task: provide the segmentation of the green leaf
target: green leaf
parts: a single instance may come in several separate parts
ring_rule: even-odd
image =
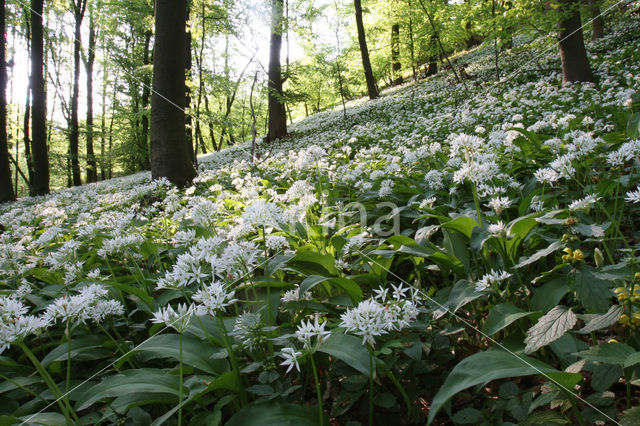
[[[220,374],[228,369],[228,364],[226,360],[222,359],[210,359],[210,355],[214,352],[215,347],[209,343],[187,334],[183,334],[182,341],[182,353],[183,363],[214,375]],[[150,338],[129,353],[142,352],[141,358],[145,362],[152,359],[159,358],[172,358],[178,362],[180,356],[179,343],[179,334],[159,334]]]
[[[559,241],[555,241],[546,248],[538,251],[532,255],[519,262],[514,268],[518,269],[536,262],[537,261],[542,258],[545,257],[559,249],[563,246],[563,243]]]
[[[440,307],[433,312],[433,317],[436,319],[440,318],[446,314],[447,312],[454,313],[460,308],[470,302],[485,295],[481,292],[476,291],[475,283],[465,280],[459,280],[454,286],[449,294],[448,300]]]
[[[318,419],[318,410],[316,406],[303,406],[291,404],[271,402],[267,404],[260,404],[248,405],[244,407],[230,418],[224,425],[229,426],[296,426],[315,425],[320,424],[320,419]],[[329,424],[328,415],[323,420],[323,424]]]
[[[639,138],[640,134],[640,112],[636,112],[636,113],[630,116],[627,125],[626,130],[627,136],[631,139],[635,139]]]
[[[298,271],[306,275],[310,275],[314,274],[327,276],[330,275],[336,275],[338,272],[335,266],[335,260],[333,256],[329,255],[325,255],[312,251],[300,251],[296,253],[297,254],[286,263],[290,268]]]
[[[327,277],[316,275],[312,275],[304,279],[300,285],[299,294],[301,295],[322,282],[327,282],[343,290],[347,293],[354,303],[358,303],[362,298],[362,291],[358,283],[350,279],[344,278]]]
[[[547,312],[557,305],[565,294],[570,290],[568,286],[566,277],[560,277],[550,281],[539,288],[534,289],[534,295],[531,300],[531,309],[535,311]]]
[[[623,374],[622,368],[620,365],[604,364],[599,364],[594,368],[590,384],[593,389],[602,392],[607,391],[611,385],[618,381]]]
[[[428,423],[432,422],[437,413],[449,399],[463,390],[473,386],[487,383],[493,380],[525,376],[542,373],[554,373],[553,379],[558,378],[566,380],[579,380],[580,374],[559,372],[543,362],[530,357],[520,356],[497,349],[491,349],[487,351],[476,353],[464,359],[454,367],[432,401],[428,416]]]
[[[622,412],[619,420],[622,426],[640,426],[640,406],[636,406],[626,410]]]
[[[512,304],[507,302],[495,306],[488,315],[483,328],[483,332],[490,336],[501,330],[520,318],[528,316],[534,313],[523,311]]]
[[[577,332],[583,334],[587,334],[601,329],[606,328],[614,324],[618,321],[622,314],[623,309],[622,305],[612,305],[606,314],[599,315],[595,317],[588,321],[584,327]]]
[[[331,335],[326,342],[321,345],[318,350],[328,354],[334,356],[368,377],[370,376],[369,352],[360,338],[337,331],[333,331]]]
[[[519,426],[535,426],[558,425],[562,425],[570,423],[562,414],[554,411],[544,411],[533,414],[523,421],[519,423]]]
[[[467,424],[478,423],[482,422],[483,418],[482,414],[479,410],[469,407],[468,407],[456,412],[451,418],[455,424]]]
[[[525,352],[528,354],[534,352],[540,348],[547,345],[563,336],[567,331],[574,327],[577,321],[577,317],[569,308],[562,306],[557,306],[539,319],[537,323],[527,331],[527,336],[525,340],[526,345]]]
[[[465,216],[460,216],[460,217],[444,223],[440,225],[442,228],[446,228],[454,230],[464,235],[470,240],[472,234],[473,228],[479,226],[479,225],[475,219]]]
[[[576,271],[573,283],[573,290],[575,290],[577,299],[581,302],[585,309],[589,313],[600,313],[605,312],[609,309],[612,294],[609,290],[609,282],[598,278],[593,274],[593,269],[585,266],[582,270]]]
[[[102,351],[92,354],[85,353],[102,347],[105,341],[101,336],[90,335],[88,336],[84,336],[71,340],[71,360],[77,359],[79,354],[84,353],[83,360],[93,360],[103,358],[111,353],[107,351]],[[53,362],[67,360],[69,347],[68,342],[64,342],[46,355],[41,362],[42,366],[47,366]]]
[[[179,391],[179,377],[176,375],[171,375],[159,369],[147,368],[141,368],[133,370],[126,370],[114,376],[110,376],[90,388],[80,397],[76,403],[76,410],[82,410],[103,399],[113,397],[119,397],[127,394],[146,393],[168,393],[172,394],[177,398]]]
[[[600,362],[610,364],[624,365],[627,358],[637,352],[631,347],[625,344],[616,342],[606,342],[608,343],[603,343],[598,346],[592,346],[587,350],[576,353],[576,355],[589,361]]]
[[[629,355],[625,361],[623,366],[626,368],[637,364],[640,363],[640,352],[636,352],[634,353]]]
[[[143,290],[138,287],[132,286],[118,282],[114,280],[109,280],[106,284],[111,287],[115,288],[125,293],[133,295],[137,297],[145,303],[149,307],[149,311],[153,309],[153,298],[149,295]]]
[[[47,425],[56,426],[66,424],[65,416],[59,413],[53,412],[42,412],[34,414],[20,417],[20,420],[24,423],[28,424]]]

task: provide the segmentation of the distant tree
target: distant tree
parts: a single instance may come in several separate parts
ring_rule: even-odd
[[[558,28],[559,45],[563,74],[563,83],[580,81],[583,82],[593,82],[594,80],[587,56],[583,36],[581,25],[580,10],[580,0],[558,0],[559,6],[558,11],[559,15]]]
[[[378,97],[378,92],[372,70],[366,39],[362,15],[362,11],[361,0],[354,0],[355,16],[357,29],[358,39],[367,87],[368,94],[370,99],[374,99]]]
[[[392,80],[394,85],[401,84],[403,79],[401,73],[400,50],[400,24],[396,23],[391,26],[391,54],[392,76]]]
[[[185,124],[185,65],[184,61],[186,44],[187,0],[156,0],[153,83],[152,87],[150,140],[151,144],[151,170],[153,179],[165,177],[178,186],[187,186],[197,174],[192,162],[186,141]]]
[[[592,23],[592,40],[597,40],[603,37],[604,33],[604,21],[600,9],[598,0],[588,0]]]
[[[95,53],[97,33],[97,29],[95,21],[95,13],[93,3],[89,7],[89,35],[88,46],[85,64],[86,76],[87,103],[86,122],[86,148],[87,158],[86,183],[97,182],[97,164],[94,152],[93,139],[94,130],[93,127],[93,84],[95,57]]]
[[[45,0],[32,0],[31,5],[31,74],[30,78],[32,115],[31,128],[32,138],[31,143],[33,162],[33,178],[31,184],[31,195],[37,195],[48,194],[50,177],[47,141],[46,116],[46,101],[47,97],[45,89],[44,70],[43,4]]]
[[[69,153],[71,162],[72,183],[75,187],[82,184],[79,160],[79,129],[78,112],[79,90],[81,39],[81,28],[88,0],[72,0],[71,4],[74,17],[74,42],[73,55],[74,59],[73,72],[73,83],[70,107]]]
[[[267,141],[272,141],[287,135],[287,122],[283,91],[283,81],[282,77],[280,55],[282,39],[283,23],[283,0],[272,0],[271,9],[271,25],[270,48],[270,55],[268,73],[268,130],[266,138]]]
[[[7,115],[6,92],[7,78],[7,74],[5,58],[6,43],[5,12],[5,0],[0,0],[0,95],[0,202],[10,201],[16,198],[12,187],[6,127]]]

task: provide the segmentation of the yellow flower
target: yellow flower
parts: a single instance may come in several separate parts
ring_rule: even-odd
[[[640,326],[640,311],[636,311],[633,315],[632,318],[633,324],[637,326]]]
[[[580,261],[584,260],[584,256],[585,257],[583,253],[580,249],[573,251],[573,259],[576,261]]]
[[[628,315],[626,314],[622,314],[619,320],[620,324],[626,327],[630,326],[630,319]]]
[[[614,292],[619,301],[622,301],[628,298],[628,296],[627,289],[624,287],[619,287],[615,289]]]

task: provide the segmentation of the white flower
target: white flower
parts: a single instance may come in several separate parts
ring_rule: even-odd
[[[503,212],[502,211],[508,208],[512,205],[512,201],[507,197],[494,197],[486,205],[491,208],[499,215]]]
[[[219,282],[215,281],[209,285],[197,291],[192,297],[193,300],[202,304],[196,306],[196,315],[200,316],[205,315],[209,315],[214,316],[216,311],[220,310],[224,312],[226,307],[236,302],[238,300],[233,298],[235,291],[228,291],[225,285]]]
[[[363,344],[369,344],[373,347],[375,344],[375,337],[384,334],[388,334],[387,329],[389,325],[385,313],[385,307],[375,300],[369,299],[359,303],[357,307],[349,309],[341,315],[341,322],[340,326],[346,328],[346,332],[350,332],[363,337]]]
[[[486,290],[492,286],[496,286],[500,284],[510,278],[513,275],[505,271],[497,271],[491,270],[491,272],[483,276],[476,284],[476,291],[480,292]]]
[[[625,199],[627,202],[634,203],[640,203],[640,187],[637,187],[635,191],[630,191],[626,193],[626,195]]]
[[[600,198],[590,194],[585,197],[577,200],[573,202],[569,205],[569,209],[574,211],[587,209],[594,205]]]
[[[266,237],[265,244],[269,250],[280,250],[286,248],[290,248],[287,240],[285,236],[279,235],[270,235]]]
[[[507,233],[506,228],[503,222],[499,221],[495,224],[490,224],[488,227],[488,231],[492,236],[499,237],[506,237]]]
[[[279,365],[288,366],[286,373],[289,373],[294,366],[299,372],[300,370],[298,361],[298,357],[302,356],[302,352],[294,350],[296,348],[286,347],[282,349],[282,350],[279,356],[285,360]]]
[[[299,285],[297,287],[291,290],[286,291],[283,295],[281,299],[282,302],[285,303],[301,300],[311,300],[312,296],[309,291],[305,291],[303,294],[299,295]]]
[[[182,334],[188,327],[191,317],[195,310],[195,304],[188,305],[180,303],[175,311],[171,306],[165,307],[154,313],[151,322],[160,324],[164,323],[166,327],[170,327]]]
[[[234,336],[236,339],[240,340],[242,345],[246,346],[250,351],[253,350],[253,346],[262,338],[262,325],[260,314],[256,313],[246,312],[237,317],[234,326],[233,330],[230,334]]]
[[[324,329],[326,324],[324,321],[321,325],[317,317],[316,317],[313,324],[310,319],[306,323],[302,320],[295,333],[296,338],[303,344],[304,348],[309,350],[313,347],[311,341],[313,337],[317,338],[315,346],[316,348],[327,340],[330,335],[330,332]]]

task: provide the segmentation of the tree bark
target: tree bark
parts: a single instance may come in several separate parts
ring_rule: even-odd
[[[185,38],[185,73],[186,77],[185,86],[185,105],[186,109],[191,109],[191,91],[190,84],[191,80],[192,62],[191,48],[192,44],[192,34],[188,26],[187,27]],[[185,135],[187,148],[194,164],[197,168],[197,155],[194,149],[193,143],[192,120],[190,113],[186,113],[185,116]],[[189,9],[187,9],[187,17],[189,13]]]
[[[7,74],[5,56],[6,52],[5,0],[0,0],[0,30],[1,34],[0,39],[0,202],[7,202],[15,199],[15,195],[12,186],[7,137],[6,127],[7,117],[6,89],[7,81]]]
[[[95,59],[95,51],[97,31],[95,25],[93,6],[89,9],[89,36],[87,58],[85,65],[86,73],[87,95],[86,130],[87,171],[86,169],[86,183],[97,182],[97,165],[94,152],[93,139],[93,74]]]
[[[140,149],[143,154],[143,159],[140,165],[143,170],[150,170],[149,145],[149,117],[147,109],[149,104],[151,93],[150,89],[151,83],[148,73],[146,71],[142,80],[143,86],[141,104],[142,111],[141,122]],[[143,55],[143,65],[147,66],[151,63],[150,52],[150,45],[152,34],[153,33],[149,30],[145,32],[145,37]]]
[[[268,72],[268,129],[266,140],[268,142],[287,136],[287,121],[283,95],[280,54],[281,49],[283,25],[283,0],[272,0],[271,21],[270,58]]]
[[[600,9],[598,0],[589,0],[589,6],[591,14],[592,24],[592,40],[594,41],[599,39],[603,37],[604,33],[604,21]]]
[[[72,92],[70,106],[70,121],[69,144],[69,151],[72,181],[72,185],[77,186],[82,184],[79,162],[79,129],[78,112],[79,90],[80,64],[81,36],[81,27],[88,0],[73,0],[73,11],[75,19],[74,42],[74,75]]]
[[[593,82],[594,80],[587,56],[583,36],[581,25],[580,10],[580,0],[559,0],[559,4],[558,13],[560,14],[558,23],[559,37],[559,47],[563,73],[563,83],[580,81],[583,82]]]
[[[373,76],[366,39],[362,15],[361,0],[354,0],[355,16],[357,29],[358,39],[362,60],[364,71],[368,94],[370,99],[376,99],[378,96],[378,92],[375,80]]]
[[[398,85],[402,83],[401,67],[400,56],[400,24],[393,24],[391,28],[391,55],[392,75],[392,79],[393,85]]]
[[[156,0],[155,35],[153,82],[153,90],[151,102],[151,170],[153,179],[164,177],[177,186],[187,186],[197,174],[193,166],[186,143],[185,126],[185,68],[184,60],[175,60],[175,58],[185,58],[187,9],[187,0]]]
[[[31,29],[32,33],[31,42],[31,74],[30,78],[32,115],[31,122],[31,142],[34,174],[31,187],[31,195],[43,195],[49,193],[49,186],[50,178],[47,142],[46,113],[46,103],[47,97],[45,89],[44,68],[43,4],[45,0],[31,0]]]

